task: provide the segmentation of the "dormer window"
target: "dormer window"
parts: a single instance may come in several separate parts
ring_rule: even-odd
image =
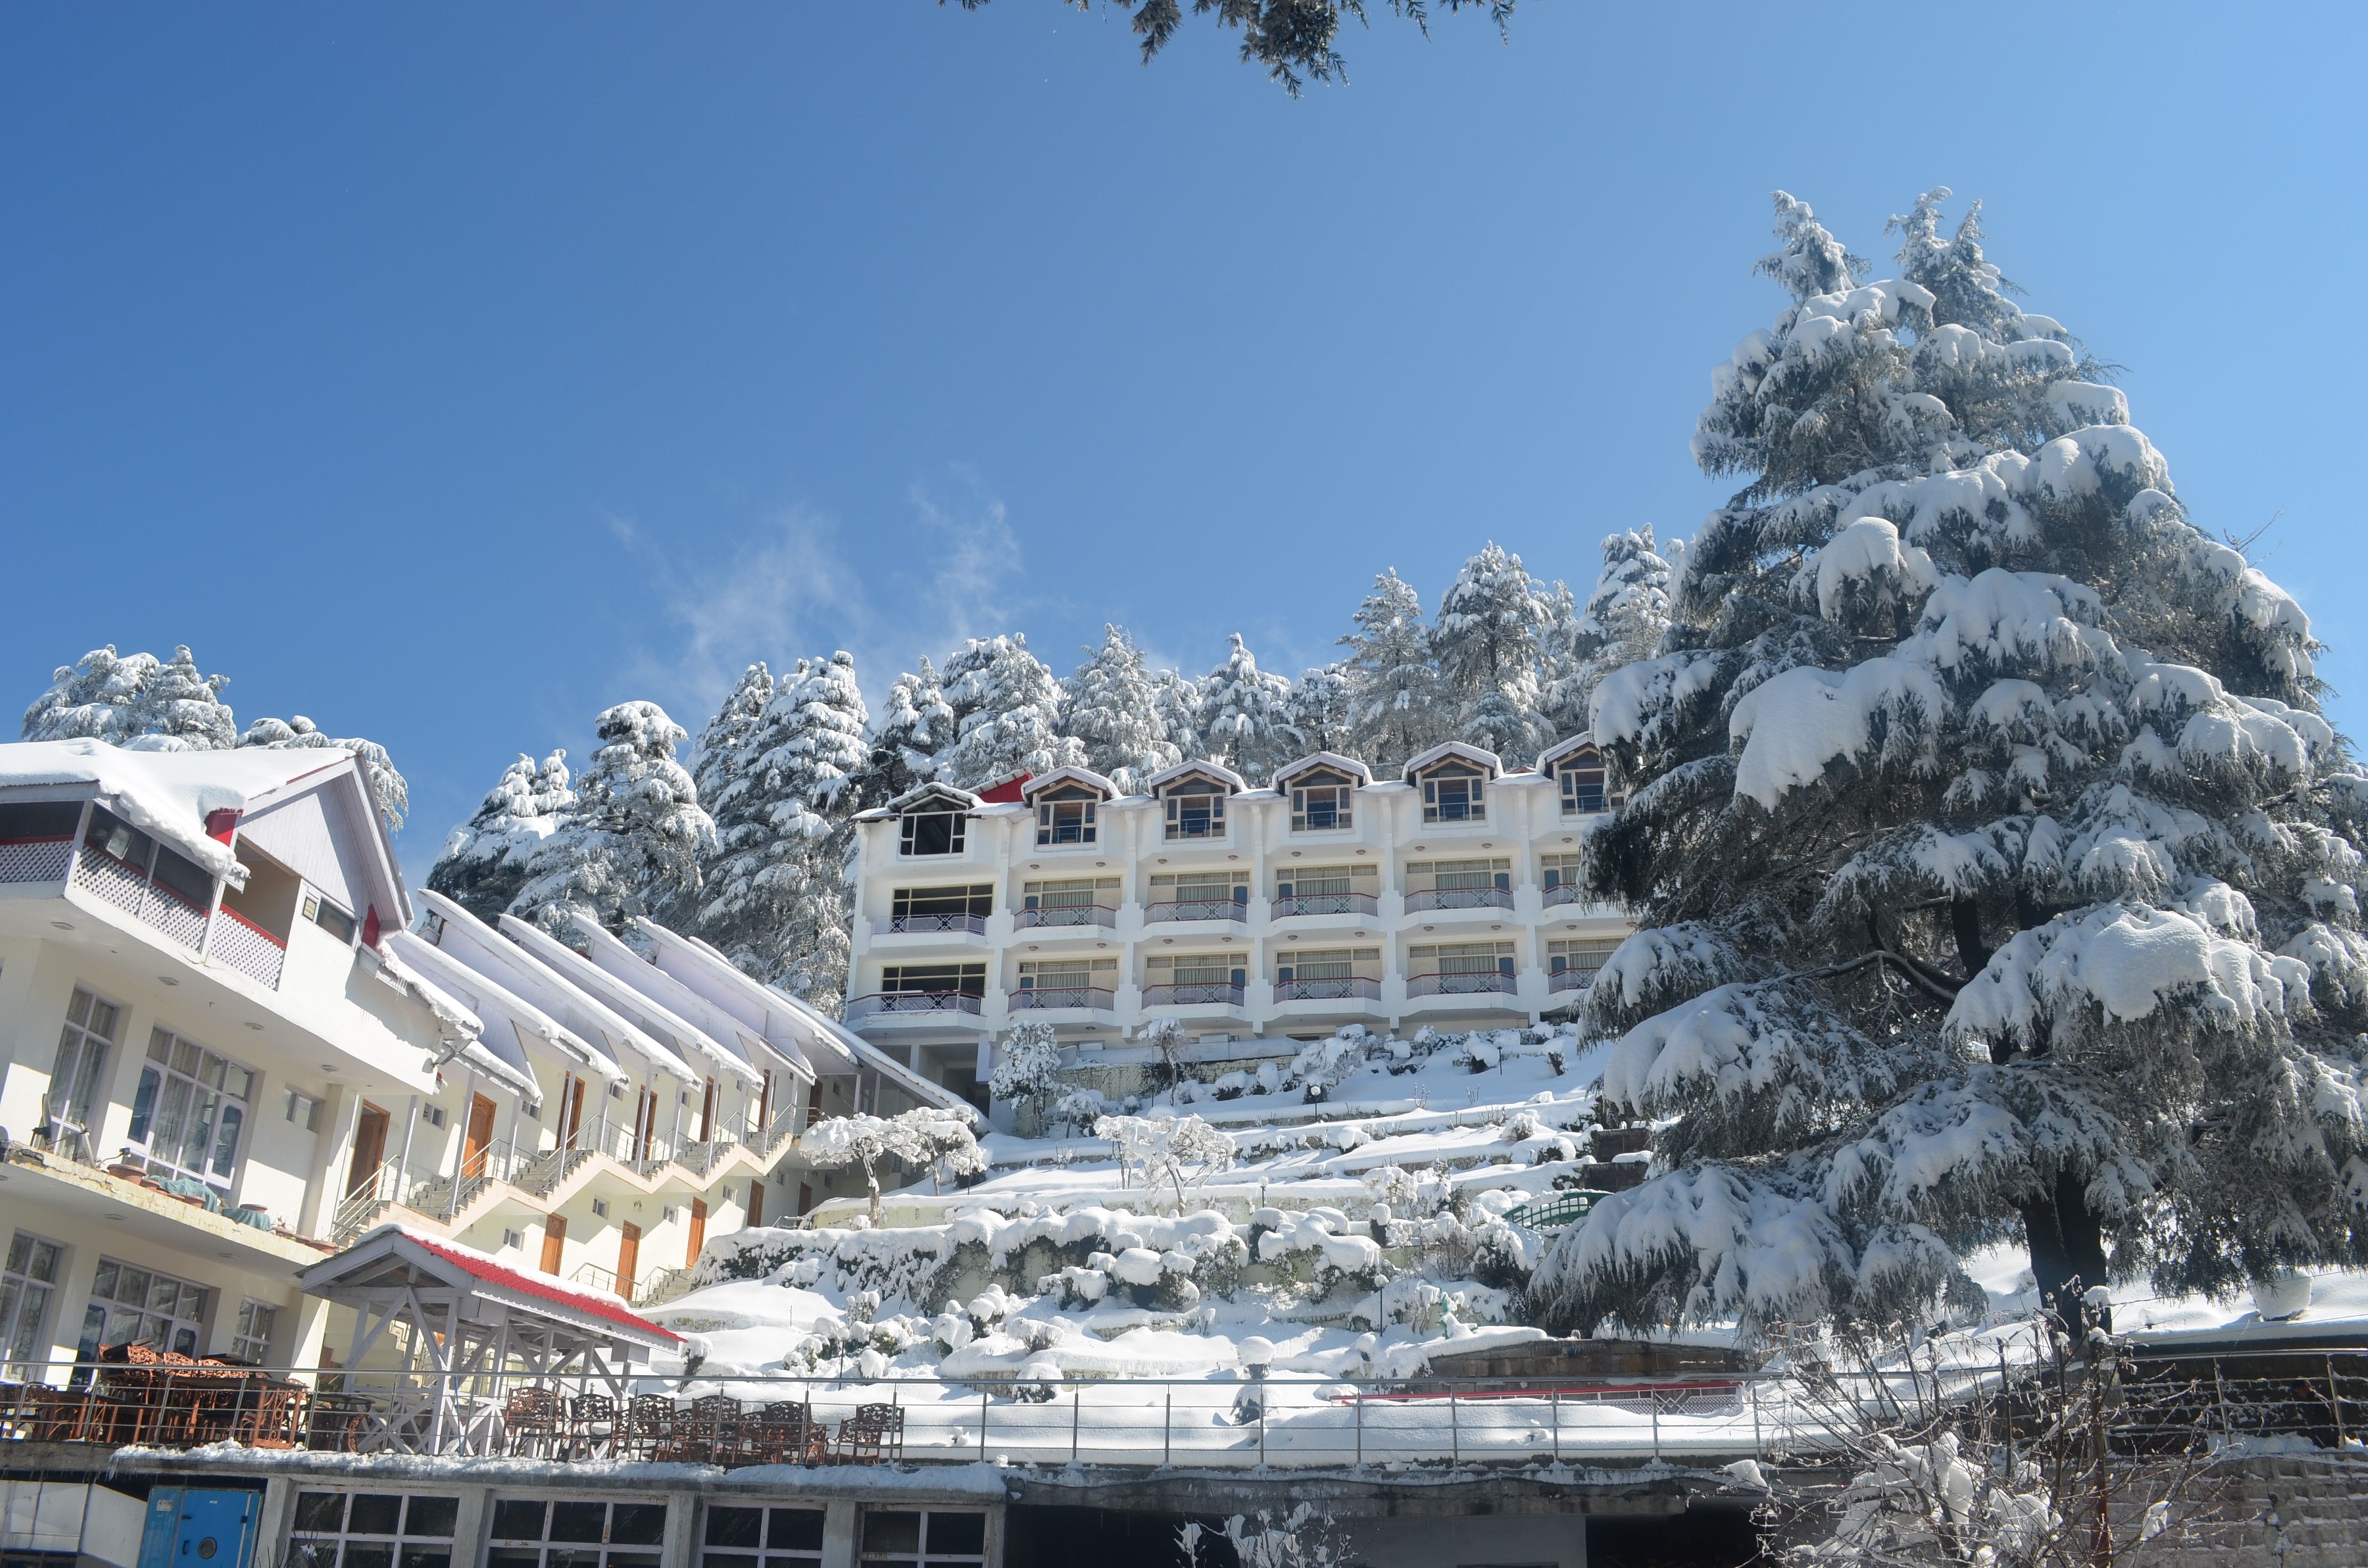
[[[1485,776],[1478,769],[1448,764],[1425,776],[1422,781],[1424,823],[1452,823],[1481,820],[1485,815]]]
[[[1600,812],[1608,810],[1607,776],[1599,753],[1590,748],[1575,754],[1557,768],[1562,815]]]
[[[1317,770],[1293,781],[1290,789],[1292,832],[1343,830],[1353,826],[1352,798],[1353,781],[1339,775]]]
[[[1098,801],[1090,797],[1038,801],[1037,844],[1041,846],[1094,844],[1097,839]]]
[[[906,856],[960,855],[965,849],[967,813],[956,811],[910,812],[901,819],[900,854]]]
[[[1165,837],[1169,840],[1224,837],[1225,831],[1225,794],[1219,785],[1192,779],[1179,785],[1165,800]]]

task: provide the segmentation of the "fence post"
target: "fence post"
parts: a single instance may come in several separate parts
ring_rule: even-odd
[[[2340,1388],[2332,1363],[2331,1352],[2326,1356],[2328,1380],[2334,1423],[2337,1448],[2340,1449],[2345,1444],[2344,1429],[2340,1406]]]
[[[2219,1358],[2215,1356],[2213,1359],[2213,1367],[2216,1403],[2222,1422],[2224,1439],[2233,1435]]]
[[[1172,1423],[1173,1382],[1164,1385],[1165,1403],[1163,1414],[1163,1466],[1170,1464],[1172,1457]]]
[[[1261,1469],[1267,1465],[1267,1439],[1269,1392],[1261,1384],[1258,1404],[1258,1462]]]
[[[1553,1462],[1559,1464],[1559,1388],[1550,1390],[1551,1438],[1551,1456]]]
[[[1659,1398],[1656,1392],[1648,1392],[1648,1402],[1652,1421],[1653,1457],[1657,1463],[1661,1457],[1659,1438]]]
[[[987,1440],[987,1432],[989,1407],[991,1395],[988,1387],[982,1383],[981,1393],[982,1404],[981,1424],[979,1437],[980,1458],[985,1460]]]
[[[1451,1455],[1452,1463],[1460,1464],[1460,1420],[1453,1390],[1451,1384],[1447,1395],[1451,1419]]]
[[[1746,1387],[1750,1400],[1754,1428],[1754,1449],[1753,1453],[1755,1460],[1764,1458],[1764,1438],[1762,1433],[1759,1403],[1760,1381],[1755,1377],[1747,1382]]]
[[[1362,1396],[1360,1388],[1352,1393],[1355,1431],[1355,1463],[1361,1467],[1362,1459],[1361,1439],[1361,1407]]]
[[[1078,1460],[1081,1416],[1081,1398],[1082,1383],[1072,1380],[1073,1409],[1072,1452],[1071,1462],[1074,1467]]]

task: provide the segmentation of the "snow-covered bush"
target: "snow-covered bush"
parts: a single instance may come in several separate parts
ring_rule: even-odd
[[[887,1119],[866,1114],[827,1118],[817,1122],[799,1138],[798,1150],[815,1169],[859,1166],[866,1181],[871,1223],[879,1225],[882,1216],[882,1191],[878,1177],[879,1165],[893,1158],[908,1168],[941,1170],[959,1176],[985,1170],[985,1159],[964,1118],[938,1107],[923,1107]]]
[[[1040,1113],[1061,1091],[1059,1048],[1053,1025],[1031,1018],[1012,1027],[1002,1040],[988,1086],[992,1099]]]
[[[1233,1139],[1196,1116],[1167,1114],[1149,1118],[1104,1116],[1093,1124],[1094,1135],[1110,1140],[1117,1148],[1121,1169],[1139,1171],[1147,1183],[1163,1178],[1170,1183],[1179,1210],[1184,1201],[1187,1172],[1196,1186],[1231,1167],[1236,1156]]]

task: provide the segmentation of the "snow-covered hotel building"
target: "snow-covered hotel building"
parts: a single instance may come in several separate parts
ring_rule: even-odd
[[[1358,760],[1321,752],[1278,769],[1269,788],[1253,789],[1224,766],[1190,761],[1148,779],[1143,794],[1123,796],[1101,775],[1069,767],[975,794],[931,783],[860,818],[848,1019],[866,1038],[930,1078],[969,1091],[990,1071],[992,1038],[1019,1020],[1045,1020],[1066,1044],[1119,1046],[1156,1018],[1172,1017],[1202,1041],[1315,1039],[1349,1023],[1390,1029],[1520,1026],[1570,1005],[1632,926],[1622,911],[1585,898],[1578,873],[1588,828],[1608,807],[1601,758],[1583,735],[1548,749],[1531,770],[1508,773],[1492,753],[1453,742],[1414,757],[1399,780],[1376,781]]]
[[[644,954],[594,928],[560,940],[514,920],[496,932],[438,896],[405,890],[361,769],[344,750],[125,751],[93,742],[0,744],[0,1381],[62,1381],[54,1367],[127,1342],[177,1354],[310,1367],[323,1349],[327,1308],[298,1290],[297,1273],[373,1225],[393,1221],[561,1279],[639,1301],[667,1293],[709,1234],[812,1205],[825,1183],[798,1165],[793,1134],[819,1114],[955,1099],[801,1004],[751,982],[699,943],[648,926]]]

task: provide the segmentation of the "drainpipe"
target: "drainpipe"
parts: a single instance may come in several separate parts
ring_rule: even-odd
[[[395,1183],[394,1201],[399,1203],[403,1197],[403,1181],[411,1169],[411,1154],[416,1128],[419,1118],[420,1097],[415,1095],[407,1099],[405,1127],[401,1151],[398,1157],[398,1173]]]

